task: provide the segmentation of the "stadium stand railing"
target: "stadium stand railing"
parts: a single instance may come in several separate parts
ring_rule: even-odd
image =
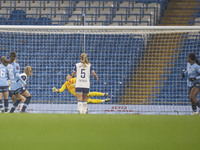
[[[190,22],[189,20],[187,24],[190,25],[199,26],[200,24],[200,0],[197,0],[197,5],[194,9],[194,11],[192,15],[191,16],[191,17]]]
[[[61,0],[37,0],[33,1],[29,0],[18,1],[14,0],[8,1],[0,1],[0,10],[1,24],[11,24],[22,25],[26,25],[30,23],[32,25],[36,24],[43,25],[80,25],[81,20],[79,16],[86,13],[86,25],[146,25],[156,25],[161,18],[167,5],[168,0],[115,0],[71,0],[67,1]],[[25,11],[25,18],[18,18],[12,19],[12,15],[20,16],[23,15],[16,11]],[[47,19],[40,19],[41,17],[45,17]],[[33,17],[35,19],[29,19]],[[139,14],[141,16],[138,18]]]

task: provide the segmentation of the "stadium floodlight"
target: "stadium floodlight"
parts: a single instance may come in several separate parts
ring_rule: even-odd
[[[179,26],[167,26],[163,27],[159,26],[147,26],[143,27],[139,26],[81,26],[0,26],[0,43],[1,55],[6,56],[9,60],[9,52],[16,51],[18,56],[17,60],[21,67],[21,73],[26,65],[32,66],[33,70],[33,74],[28,80],[28,89],[32,96],[32,102],[28,109],[30,112],[49,113],[77,113],[77,99],[73,95],[66,91],[62,93],[52,93],[52,87],[60,88],[65,83],[67,75],[72,73],[72,70],[75,64],[80,61],[80,56],[84,49],[88,58],[99,78],[98,82],[91,77],[91,86],[90,91],[109,93],[110,102],[99,104],[88,104],[89,113],[112,113],[124,114],[128,113],[151,114],[190,114],[192,110],[191,108],[186,85],[186,80],[181,79],[181,71],[186,68],[187,59],[187,55],[192,52],[199,56],[199,48],[200,27],[196,26],[191,27]],[[95,97],[93,99],[105,99],[108,97]]]

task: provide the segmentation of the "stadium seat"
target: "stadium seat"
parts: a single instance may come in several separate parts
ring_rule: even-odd
[[[0,17],[0,25],[6,25],[7,23],[6,19],[4,17]]]
[[[38,17],[37,24],[40,25],[51,25],[52,23],[51,19],[46,17],[40,17],[39,19]]]
[[[37,23],[36,19],[31,17],[27,17],[23,23],[23,25],[36,25]]]
[[[16,10],[12,11],[12,12],[10,16],[10,19],[15,20],[24,20],[26,17],[26,13],[22,10]]]
[[[126,86],[130,80],[130,76],[135,76],[128,70],[134,70],[133,64],[137,64],[141,61],[140,59],[144,54],[143,48],[145,40],[137,35],[135,39],[131,36],[128,36],[126,41],[125,41],[120,44],[117,43],[124,38],[122,35],[117,35],[113,38],[111,35],[101,35],[94,39],[92,35],[88,35],[86,42],[85,48],[90,51],[87,53],[92,56],[94,54],[99,56],[98,60],[93,57],[90,59],[92,64],[94,63],[101,62],[102,67],[97,67],[97,72],[105,72],[114,65],[113,73],[106,78],[100,73],[100,77],[106,79],[101,83],[115,83],[116,90],[108,85],[104,88],[113,94],[111,95],[117,99],[112,103],[116,103],[120,101],[120,97],[124,93],[118,93],[126,91]],[[62,69],[55,69],[55,75],[48,75],[47,68],[49,69],[51,65],[62,65],[62,63],[55,63],[62,58],[65,64],[70,64],[75,63],[76,60],[66,60],[65,56],[72,58],[76,57],[76,54],[70,52],[74,50],[79,51],[83,50],[83,39],[82,35],[72,37],[71,35],[57,35],[49,37],[34,36],[30,37],[26,35],[16,35],[19,37],[19,41],[5,38],[2,40],[9,45],[10,50],[11,48],[24,51],[28,49],[31,53],[28,55],[23,53],[19,54],[28,59],[27,60],[27,64],[38,61],[34,58],[37,56],[41,59],[41,64],[37,64],[38,78],[40,77],[47,79],[56,78],[56,82],[63,82],[62,78],[58,78]],[[118,5],[113,3],[113,1],[108,2],[98,1],[94,1],[90,3],[82,0],[77,2],[75,5],[81,10],[72,10],[72,4],[68,6],[71,17],[65,20],[69,21],[67,25],[79,25],[80,21],[80,17],[82,13],[82,9],[86,6],[86,11],[87,15],[86,24],[93,25],[148,25],[157,25],[152,23],[153,19],[159,19],[154,17],[150,23],[149,18],[153,9],[158,7],[160,12],[163,6],[162,3],[155,3],[155,0],[147,0],[143,3],[122,2]],[[47,9],[41,11],[41,13],[45,13],[45,15],[40,15],[40,10],[32,9],[33,14],[29,11],[24,11],[24,9],[12,11],[8,20],[9,25],[52,25],[52,12]],[[159,101],[169,93],[168,87],[169,87],[168,83],[172,84],[172,87],[177,85],[173,84],[174,78],[178,77],[180,69],[177,67],[183,63],[187,62],[178,61],[173,68],[168,69],[173,72],[174,76],[167,74],[169,77],[167,81],[164,81],[164,85],[161,89],[158,85],[153,89],[156,90],[160,89],[160,93],[154,93],[153,101]],[[183,43],[182,51],[186,51],[189,49],[198,53],[193,45],[187,43],[196,42],[196,46],[199,41],[189,38]],[[45,82],[40,79],[33,79],[31,86],[35,87],[29,90],[36,94],[35,100],[41,99],[37,95],[42,88],[36,88],[38,82]],[[46,7],[57,7],[57,1],[51,1]],[[177,101],[181,99],[180,95],[174,94],[168,96],[169,99],[175,97]],[[34,3],[30,2],[32,6],[37,7],[41,3],[38,1]],[[4,17],[0,18],[0,23],[5,24],[7,21]],[[121,67],[116,61],[120,63],[126,63],[127,67]],[[179,56],[185,59],[188,53],[186,52]],[[45,83],[44,86],[52,86],[53,82]],[[67,100],[62,94],[58,99]],[[62,13],[63,12],[55,8],[55,13]],[[110,61],[109,57],[113,57],[112,63],[106,63]],[[177,89],[181,92],[181,90],[185,91],[185,87]],[[45,50],[52,52],[46,55]],[[117,71],[125,72],[123,74],[118,74]],[[94,87],[98,90],[102,87],[98,86]],[[93,21],[92,15],[97,19]],[[55,53],[58,57],[54,58]],[[72,44],[75,42],[81,44]],[[38,66],[42,64],[43,68]],[[23,38],[24,42],[20,43]],[[15,45],[11,44],[13,43],[18,43]],[[55,38],[58,42],[55,43]],[[63,9],[66,13],[68,11]],[[55,22],[60,20],[56,19]],[[65,46],[62,46],[63,42]],[[91,83],[95,85],[95,82]],[[119,53],[121,57],[118,56]],[[46,100],[48,100],[47,96]]]
[[[22,24],[26,21],[24,20],[19,20],[15,18],[10,18],[6,21],[9,22],[6,24],[11,25],[24,25]]]
[[[157,13],[154,12],[155,16],[152,25],[157,25],[158,21],[163,13],[166,6],[168,0],[159,0],[161,1],[153,0],[136,0],[132,1],[128,0],[120,1],[113,1],[115,0],[105,1],[98,0],[90,1],[86,0],[66,1],[58,1],[54,0],[50,1],[49,0],[35,1],[28,1],[24,0],[20,1],[10,1],[5,3],[3,2],[1,8],[0,15],[2,11],[6,15],[10,15],[10,20],[16,20],[14,21],[9,21],[9,24],[15,24],[10,22],[15,22],[19,25],[23,23],[16,21],[18,20],[23,20],[27,17],[37,18],[39,25],[80,25],[80,17],[83,13],[90,18],[94,18],[85,20],[86,25],[121,25],[137,25],[142,23],[140,22],[135,24],[135,20],[129,20],[127,23],[127,18],[133,15],[140,14],[140,16],[143,16],[144,10],[152,12],[153,9],[157,9]],[[54,22],[52,23],[47,19],[39,19],[44,17],[50,18]],[[32,21],[26,21],[23,24],[29,23],[33,25]],[[123,19],[118,16],[124,14]],[[65,18],[60,16],[65,14]],[[17,9],[14,12],[13,9]],[[11,14],[8,13],[11,12]],[[132,15],[129,14],[132,13]],[[149,11],[148,9],[149,6]]]
[[[162,99],[166,99],[166,95],[167,96],[167,100],[165,104],[169,104],[169,102],[174,105],[182,104],[183,105],[188,105],[189,102],[190,104],[188,93],[188,88],[186,85],[186,79],[181,79],[182,70],[186,68],[188,54],[192,52],[196,54],[197,54],[198,59],[200,57],[198,47],[193,46],[196,45],[200,41],[193,36],[191,37],[189,36],[187,40],[186,38],[183,42],[183,47],[181,47],[181,53],[179,53],[178,57],[179,59],[175,61],[175,65],[170,70],[171,74],[169,75],[167,75],[167,79],[168,80],[164,81],[164,86],[161,88],[160,93],[156,94],[156,95],[153,99],[154,102],[162,101]],[[188,51],[188,47],[190,47],[190,51]],[[176,90],[176,92],[173,91]]]

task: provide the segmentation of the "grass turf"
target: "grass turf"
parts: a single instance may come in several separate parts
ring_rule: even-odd
[[[200,130],[200,116],[164,116],[156,115],[158,116],[150,115],[89,115],[67,114],[0,114],[0,148],[3,150],[19,150],[23,149],[34,150],[84,150],[157,150],[155,149],[162,150],[199,150],[200,136],[199,132]]]

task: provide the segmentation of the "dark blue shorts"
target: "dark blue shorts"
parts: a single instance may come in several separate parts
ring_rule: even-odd
[[[15,95],[19,93],[20,94],[25,92],[26,90],[26,88],[22,87],[16,90],[12,90],[9,92],[12,92],[8,94],[10,95]]]
[[[82,93],[86,95],[89,94],[89,88],[76,88],[75,91],[77,93]]]
[[[191,91],[193,87],[196,87],[200,89],[200,83],[197,83],[195,84],[191,87],[189,87],[189,91]]]
[[[9,97],[11,97],[12,99],[13,94],[10,89],[9,92]]]
[[[7,92],[9,88],[9,86],[0,86],[0,92]]]
[[[193,86],[199,88],[200,90],[200,83],[197,83]]]

